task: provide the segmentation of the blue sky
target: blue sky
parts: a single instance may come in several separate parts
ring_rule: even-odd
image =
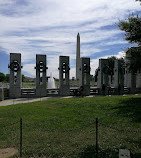
[[[78,32],[80,33],[81,43],[81,57],[91,57],[91,74],[94,74],[95,70],[98,66],[98,62],[99,58],[104,58],[115,55],[115,56],[120,57],[124,54],[122,52],[132,45],[127,43],[124,39],[124,32],[120,31],[117,25],[120,19],[121,20],[127,19],[130,14],[139,12],[141,9],[140,3],[133,0],[89,0],[20,0],[0,0],[0,72],[8,73],[9,55],[11,53],[22,53],[22,64],[23,66],[22,73],[28,76],[35,76],[35,70],[34,70],[36,54],[46,54],[47,56],[48,76],[52,71],[54,78],[59,76],[58,68],[60,55],[70,56],[70,64],[71,68],[70,72],[71,76],[75,76],[75,69],[76,47],[76,37]]]

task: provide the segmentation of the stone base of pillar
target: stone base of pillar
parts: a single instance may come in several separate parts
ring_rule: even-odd
[[[39,87],[37,88],[36,89],[36,97],[46,97],[47,96],[47,92],[46,88]]]
[[[14,87],[10,87],[9,92],[9,98],[14,99],[22,97],[21,96],[21,88],[19,87],[20,88]]]
[[[0,88],[0,101],[3,101],[4,99],[4,89],[2,88]]]
[[[136,94],[137,93],[137,89],[135,88],[129,88],[129,93],[132,94]]]
[[[70,94],[70,87],[67,85],[62,85],[59,89],[59,96],[69,96]]]
[[[83,93],[82,91],[83,95],[84,96],[89,96],[90,94],[90,86],[84,85],[83,88]]]

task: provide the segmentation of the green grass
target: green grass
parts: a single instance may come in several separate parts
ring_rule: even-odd
[[[134,132],[129,133],[125,131],[119,131],[109,128],[109,126],[123,130],[127,130],[132,131],[141,130],[141,95],[137,96],[118,96],[106,97],[82,98],[60,99],[54,99],[45,101],[23,104],[13,105],[5,107],[0,107],[0,127],[7,125],[18,120],[22,117],[23,121],[23,153],[24,157],[37,156],[37,157],[45,155],[48,157],[52,157],[56,158],[60,157],[71,158],[90,158],[94,157],[95,151],[95,124],[94,122],[96,117],[99,118],[99,150],[100,158],[118,158],[118,148],[126,148],[130,150],[132,154],[132,158],[137,158],[141,157],[141,132],[134,133]],[[19,122],[18,124],[4,128],[0,128],[0,148],[5,147],[15,147],[19,148]],[[39,129],[65,130],[79,128],[89,124],[89,123],[93,123],[81,130],[70,132],[54,132],[42,131]],[[32,126],[24,124],[24,122],[30,123]]]

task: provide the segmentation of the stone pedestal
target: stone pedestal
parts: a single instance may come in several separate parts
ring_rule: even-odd
[[[47,67],[46,66],[46,55],[41,55],[37,54],[36,57],[36,68],[35,66],[36,72],[36,96],[39,97],[43,97],[47,96],[46,83],[47,82],[46,71]]]
[[[59,71],[59,95],[62,96],[68,96],[70,95],[70,91],[69,78],[69,69],[70,71],[69,62],[69,56],[60,56],[59,59],[59,69],[58,67]]]
[[[127,149],[119,149],[119,158],[131,158],[130,155],[130,151]]]
[[[19,53],[10,53],[10,65],[7,67],[10,68],[10,82],[9,97],[12,98],[17,98],[21,97],[21,80],[22,82],[21,70],[22,66],[21,68],[21,54]]]

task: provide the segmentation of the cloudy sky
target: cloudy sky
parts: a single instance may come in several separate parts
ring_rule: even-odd
[[[98,65],[98,59],[103,58],[114,55],[120,57],[123,51],[132,45],[128,44],[124,39],[124,33],[119,30],[117,25],[119,20],[123,20],[127,18],[134,13],[134,14],[138,13],[141,9],[140,3],[133,0],[0,0],[0,72],[8,73],[9,55],[11,53],[22,53],[22,64],[23,66],[22,73],[28,76],[35,76],[35,72],[34,68],[35,64],[36,54],[46,54],[47,56],[48,76],[52,71],[54,77],[58,77],[59,71],[58,73],[59,57],[61,55],[70,56],[71,76],[75,76],[76,43],[76,37],[78,32],[80,33],[81,41],[81,57],[91,57],[91,74],[93,74]]]

